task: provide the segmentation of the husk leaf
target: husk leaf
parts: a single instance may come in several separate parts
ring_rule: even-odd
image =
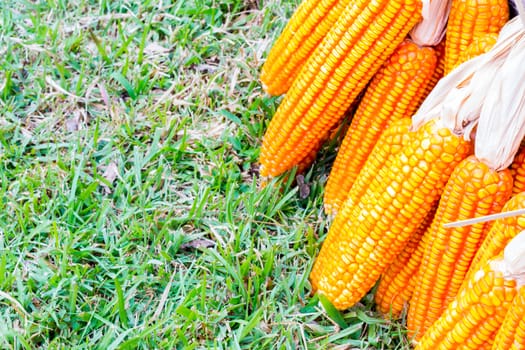
[[[472,132],[476,131],[476,149],[481,149],[475,154],[495,170],[510,164],[523,136],[525,122],[523,114],[525,99],[525,86],[522,82],[525,77],[525,49],[521,46],[525,45],[525,31],[520,18],[516,17],[504,26],[494,47],[486,53],[463,63],[439,81],[412,118],[412,129],[416,130],[431,119],[441,118],[444,125],[458,135],[462,135],[466,140],[470,139]],[[500,118],[502,111],[509,114],[504,119]],[[483,122],[478,125],[483,114]]]
[[[445,34],[445,32],[451,5],[451,0],[424,0],[422,8],[422,20],[413,28],[409,34],[410,38],[417,44],[421,46],[434,46],[441,42]]]

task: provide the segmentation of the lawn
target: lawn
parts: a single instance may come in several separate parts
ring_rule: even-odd
[[[382,320],[373,310],[370,295],[357,307],[339,314],[324,301],[312,296],[308,275],[329,223],[322,210],[322,194],[335,145],[327,145],[298,187],[292,172],[261,187],[257,162],[260,143],[267,124],[280,100],[264,94],[257,77],[269,48],[297,5],[298,0],[190,0],[160,1],[0,0],[0,343],[1,349],[309,349],[324,348],[402,349],[408,347],[401,324]]]

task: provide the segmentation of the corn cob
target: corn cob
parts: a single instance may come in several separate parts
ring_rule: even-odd
[[[432,221],[438,205],[435,205],[413,235],[412,235],[400,254],[396,257],[394,261],[381,276],[379,284],[375,294],[375,302],[379,311],[384,314],[388,314],[395,318],[399,317],[403,309],[410,299],[415,283],[410,283],[416,279],[410,278],[415,275],[423,254],[423,247],[425,243],[422,240],[425,232],[428,228]]]
[[[470,278],[472,274],[480,268],[487,261],[502,252],[507,243],[519,233],[525,229],[525,215],[520,215],[499,219],[494,222],[490,231],[485,238],[477,251],[469,269],[469,271],[466,278]],[[525,191],[512,197],[505,205],[501,211],[510,211],[525,208]]]
[[[513,241],[505,248],[505,252],[492,260],[486,261],[479,270],[469,278],[466,285],[460,291],[441,316],[427,331],[416,346],[415,350],[455,349],[470,349],[474,350],[485,349],[490,349],[494,341],[495,336],[503,321],[508,310],[512,303],[523,280],[525,269],[524,262],[523,235],[517,241]]]
[[[406,39],[389,58],[372,79],[359,105],[334,162],[325,190],[324,199],[325,209],[330,214],[335,214],[341,205],[383,130],[388,127],[391,122],[403,118],[409,118],[416,109],[435,68],[436,62],[436,56],[433,49],[428,47],[421,47]]]
[[[422,103],[438,82],[442,78],[444,74],[444,68],[445,46],[446,38],[444,38],[438,45],[434,46],[434,50],[436,54],[436,58],[437,60],[435,69],[430,81],[427,85],[423,94],[423,98],[419,101],[418,106]]]
[[[348,127],[343,120],[341,123],[330,130],[320,139],[318,144],[297,164],[297,169],[296,173],[299,174],[305,172],[313,163],[316,159],[318,154],[322,147],[326,142],[331,141],[340,143],[339,137],[341,137],[340,133],[344,133]]]
[[[525,191],[525,147],[522,147],[518,152],[509,168],[514,179],[513,194],[517,194]]]
[[[498,33],[509,19],[508,0],[453,0],[447,26],[446,54],[445,55],[445,74],[447,74],[457,65],[461,52],[464,52],[471,43],[475,37],[489,33]]]
[[[474,217],[493,214],[493,208],[501,208],[511,195],[512,187],[512,178],[509,170],[495,171],[474,156],[470,156],[459,164],[454,170],[442,194],[437,212],[430,228],[424,235],[428,235],[427,242],[416,280],[416,287],[410,303],[407,322],[407,327],[410,332],[417,332],[416,340],[420,337],[441,314],[456,295],[463,281],[472,260],[484,236],[485,227],[483,223],[456,228],[443,228],[443,223],[466,219]]]
[[[312,165],[316,158],[318,153],[322,146],[325,140],[324,140],[318,144],[315,148],[311,150],[307,156],[300,161],[297,165],[297,174],[300,174],[304,172]]]
[[[345,309],[355,304],[371,288],[378,278],[401,251],[407,241],[423,220],[440,194],[453,168],[472,151],[472,145],[463,139],[452,134],[448,128],[443,128],[441,120],[432,120],[411,134],[410,142],[388,162],[389,167],[380,169],[367,190],[356,203],[349,207],[346,201],[341,211],[336,217],[328,233],[328,237],[317,258],[310,277],[313,289],[324,295],[339,309]]]
[[[409,132],[411,124],[410,118],[403,118],[393,122],[384,130],[362,168],[359,175],[352,186],[345,199],[346,205],[350,207],[360,199],[368,189],[373,179],[381,169],[388,166],[393,157],[403,149],[409,143],[411,136]]]
[[[404,118],[394,122],[383,132],[362,169],[355,183],[349,192],[346,200],[345,207],[350,208],[366,193],[373,179],[379,172],[383,168],[388,168],[393,157],[408,145],[410,137],[409,129],[411,124],[410,118]],[[331,229],[338,232],[342,229],[343,220],[336,220],[331,224]],[[334,241],[338,239],[337,235],[328,235],[325,240],[324,245],[328,246],[332,245]],[[319,280],[318,269],[314,269],[311,273],[311,281]]]
[[[517,350],[525,348],[525,288],[521,286],[510,307],[496,336],[491,350]]]
[[[280,36],[272,47],[262,68],[261,79],[265,91],[273,95],[279,95],[287,91],[298,74],[303,65],[336,21],[347,5],[353,1],[350,0],[304,0],[299,6],[290,19]]]
[[[370,3],[362,1],[348,5],[326,36],[305,64],[301,72],[288,91],[270,123],[263,139],[260,155],[261,176],[276,176],[291,168],[296,164],[317,145],[319,139],[340,120],[352,102],[388,57],[402,41],[410,29],[420,18],[421,0],[381,0]]]

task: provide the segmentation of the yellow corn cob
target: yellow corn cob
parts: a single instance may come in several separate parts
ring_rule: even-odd
[[[410,299],[412,295],[414,283],[411,283],[412,278],[415,274],[420,263],[424,251],[421,247],[425,244],[422,240],[424,234],[430,225],[432,221],[438,205],[435,205],[413,235],[412,235],[400,254],[396,257],[394,261],[381,276],[379,284],[375,294],[375,302],[379,311],[384,314],[388,314],[395,318],[399,317],[403,309]]]
[[[409,131],[411,124],[410,118],[403,118],[392,123],[381,135],[378,141],[367,160],[359,176],[349,192],[346,202],[346,207],[352,207],[367,191],[372,181],[382,168],[387,168],[395,155],[408,145],[411,134]],[[341,230],[344,222],[341,220],[336,220],[331,224],[331,229],[337,232]],[[327,246],[331,245],[333,241],[338,239],[337,235],[328,235],[323,244]],[[314,269],[311,273],[311,280],[314,281],[318,280],[320,276],[318,275],[319,269]]]
[[[512,174],[514,181],[513,194],[517,194],[525,191],[525,147],[522,147],[518,152],[509,168]]]
[[[358,1],[347,6],[339,18],[305,64],[299,75],[287,93],[271,121],[264,137],[260,155],[261,176],[276,176],[293,167],[318,144],[319,139],[340,120],[352,102],[388,57],[402,41],[410,29],[421,17],[421,0],[381,0],[372,2]]]
[[[495,207],[502,207],[511,195],[512,187],[512,178],[509,170],[497,171],[493,170],[474,156],[470,156],[459,164],[454,170],[444,190],[440,200],[438,209],[430,228],[425,234],[427,243],[416,279],[416,287],[409,306],[407,325],[409,331],[417,334],[416,339],[420,337],[441,314],[456,295],[463,281],[472,260],[484,236],[485,223],[455,228],[443,228],[444,223],[492,214]]]
[[[279,95],[287,91],[298,74],[303,65],[336,21],[347,5],[353,1],[350,0],[304,0],[296,10],[270,51],[266,60],[262,68],[261,79],[264,89],[270,94],[275,95]]]
[[[415,350],[443,350],[447,349],[454,350],[473,349],[471,350],[490,349],[495,336],[517,292],[517,285],[513,276],[509,276],[498,269],[499,260],[485,262],[482,269],[469,279],[466,288],[462,288],[458,294],[448,306],[442,315],[427,331],[416,346]]]
[[[383,168],[387,168],[393,157],[403,149],[409,143],[411,136],[410,131],[411,122],[410,118],[403,118],[393,122],[383,132],[379,138],[370,155],[367,159],[354,183],[349,191],[345,200],[347,206],[351,206],[359,200],[368,189],[373,179],[379,172]]]
[[[370,186],[360,199],[349,208],[347,200],[336,217],[328,233],[328,237],[317,258],[310,277],[313,289],[324,295],[339,309],[345,309],[355,304],[373,285],[384,271],[401,251],[439,196],[454,167],[472,151],[472,145],[463,139],[452,134],[449,129],[443,127],[440,120],[432,120],[411,134],[410,142],[388,162],[388,167],[382,168],[372,180]]]
[[[346,198],[347,194],[383,130],[387,128],[391,122],[403,118],[409,118],[416,109],[435,68],[436,62],[436,56],[434,50],[428,47],[421,47],[406,39],[397,48],[372,79],[358,107],[335,160],[325,189],[324,198],[325,211],[330,214],[335,214]]]
[[[487,33],[498,33],[509,18],[508,0],[452,0],[452,4],[447,27],[445,61],[445,74],[448,74],[456,65],[462,52],[466,51],[468,47],[476,36],[483,35]]]
[[[467,275],[467,279],[481,267],[485,262],[501,253],[508,242],[525,229],[525,215],[520,215],[499,219],[494,222],[491,229],[480,246],[472,262]],[[505,205],[501,211],[508,211],[525,208],[525,191],[512,197]]]
[[[517,350],[525,348],[525,288],[521,286],[510,307],[496,336],[491,350]]]

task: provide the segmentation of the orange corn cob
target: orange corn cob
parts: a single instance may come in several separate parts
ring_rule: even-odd
[[[422,241],[423,235],[430,225],[432,221],[438,205],[435,205],[434,209],[432,209],[413,235],[412,235],[400,254],[396,257],[394,261],[381,276],[379,284],[375,294],[375,300],[378,310],[384,314],[389,314],[396,318],[398,318],[412,295],[414,283],[410,284],[411,278],[417,271],[421,259],[416,259],[417,254],[422,258],[423,252],[420,247],[424,244]]]
[[[412,296],[408,313],[407,327],[410,332],[417,333],[416,340],[420,337],[442,313],[458,292],[473,258],[484,237],[485,223],[455,228],[443,228],[444,223],[486,215],[493,214],[494,208],[503,206],[510,196],[512,189],[512,177],[509,170],[495,171],[474,156],[470,156],[461,162],[454,170],[442,194],[437,212],[428,232],[427,244],[416,279],[416,287]]]
[[[447,27],[447,32],[445,62],[445,74],[448,74],[456,65],[462,52],[464,52],[471,43],[475,37],[489,33],[498,33],[509,18],[508,0],[452,0],[452,4]]]
[[[310,277],[313,289],[324,295],[339,309],[345,309],[355,304],[373,285],[384,271],[401,251],[410,237],[421,223],[439,196],[453,168],[472,151],[472,145],[463,139],[452,134],[449,129],[442,126],[441,120],[432,120],[411,134],[410,142],[388,162],[388,167],[382,168],[372,180],[368,190],[350,207],[346,201],[328,232],[328,237],[317,258]]]
[[[511,305],[495,338],[493,345],[492,350],[517,350],[525,348],[525,287],[521,286]]]
[[[378,139],[381,134],[391,122],[403,118],[409,118],[415,110],[434,71],[436,63],[436,56],[434,50],[428,47],[421,47],[406,39],[389,58],[372,79],[358,107],[335,160],[326,185],[324,196],[324,202],[325,208],[329,214],[335,214],[344,201],[350,189]]]
[[[415,350],[427,350],[446,349],[455,350],[470,349],[475,350],[490,349],[497,331],[500,327],[511,304],[517,292],[517,283],[513,276],[508,276],[498,268],[502,259],[486,262],[468,282],[466,288],[462,288],[458,294],[448,306],[442,315],[427,331],[416,346]]]
[[[408,144],[411,134],[409,131],[411,124],[410,118],[403,118],[392,123],[381,135],[365,164],[359,176],[349,192],[346,202],[346,207],[351,208],[367,191],[372,181],[382,168],[389,168],[389,162],[391,162],[394,155],[401,151]],[[343,222],[340,220],[335,220],[330,228],[337,232],[341,230]],[[324,245],[330,246],[334,240],[338,239],[337,235],[328,235],[325,240]],[[316,280],[320,277],[316,274],[320,270],[313,270],[311,276],[311,280]]]
[[[517,194],[525,191],[525,147],[522,147],[518,152],[509,168],[512,174],[514,181],[513,194]]]
[[[272,47],[262,68],[261,79],[264,89],[270,94],[275,95],[279,95],[287,91],[298,74],[303,65],[336,21],[347,5],[353,1],[348,0],[304,0],[296,10],[279,37]]]
[[[519,233],[525,229],[525,215],[520,215],[499,219],[494,222],[491,229],[480,246],[472,262],[467,275],[467,278],[476,271],[487,261],[501,253],[508,242],[512,239]],[[505,205],[501,211],[508,211],[525,208],[525,191],[512,197]]]
[[[388,167],[390,162],[394,156],[402,150],[409,143],[411,136],[410,130],[411,122],[410,118],[403,118],[393,122],[384,130],[362,168],[359,175],[356,179],[350,190],[347,194],[345,201],[347,206],[351,206],[359,200],[368,189],[373,179],[379,172],[383,168]]]
[[[320,138],[340,120],[352,102],[394,50],[402,41],[410,29],[421,17],[421,0],[380,0],[372,2],[360,1],[348,5],[307,62],[287,93],[271,121],[264,137],[260,154],[261,176],[276,176],[291,168],[313,149]]]

